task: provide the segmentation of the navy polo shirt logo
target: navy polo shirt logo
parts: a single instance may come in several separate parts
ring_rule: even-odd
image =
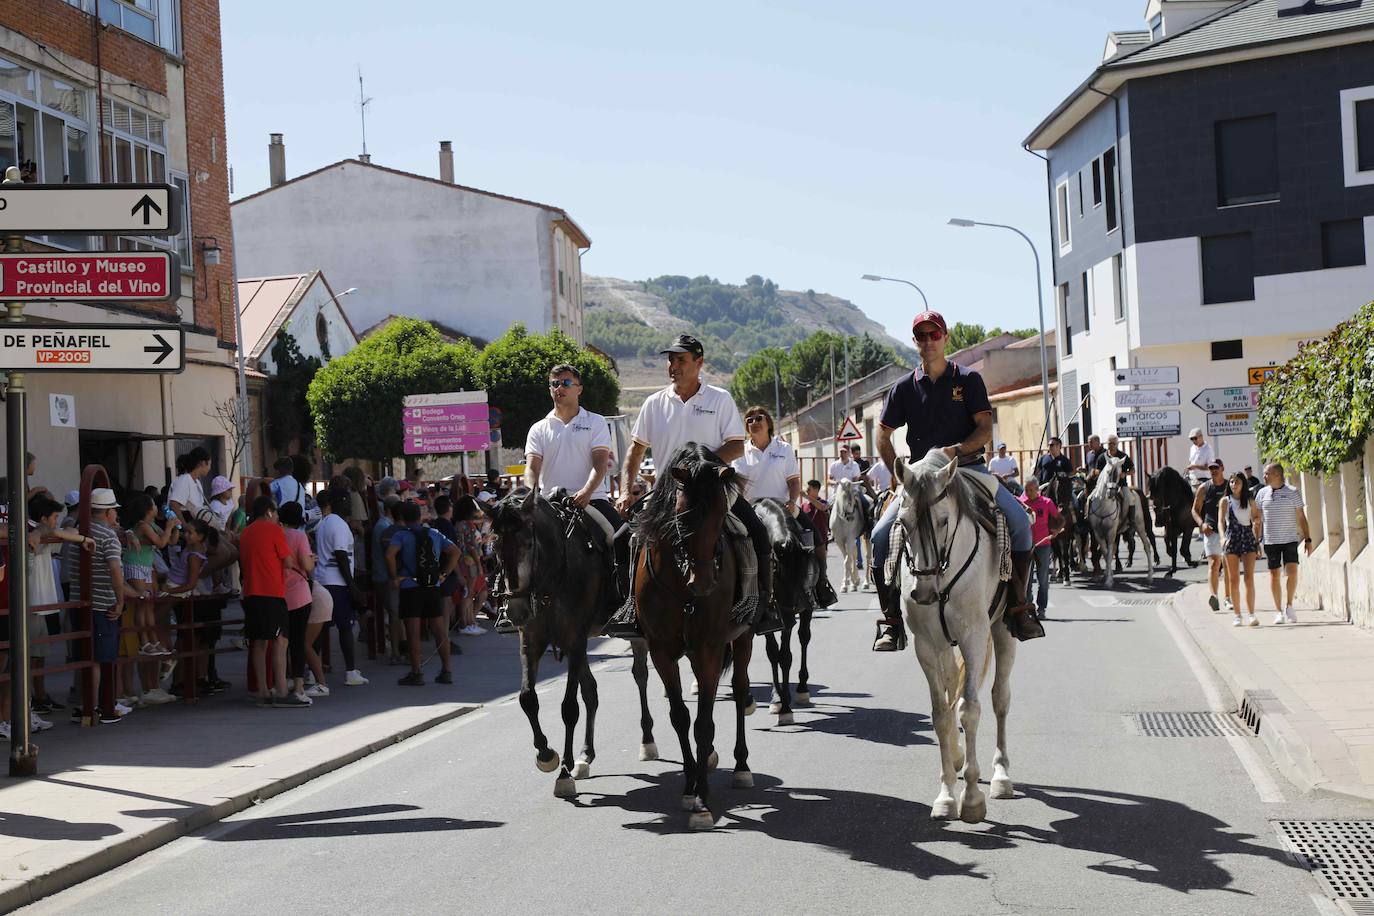
[[[963,388],[961,386],[952,388],[951,399],[955,402],[963,402],[964,399]]]

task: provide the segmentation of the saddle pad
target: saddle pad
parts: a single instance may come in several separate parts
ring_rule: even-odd
[[[732,534],[726,538],[725,549],[732,549],[735,553],[737,573],[736,592],[736,600],[731,611],[731,619],[743,623],[752,623],[758,604],[758,569],[757,554],[742,522],[730,516],[727,523],[727,531],[732,523],[738,526],[739,534]]]
[[[999,567],[998,576],[1000,581],[1005,582],[1010,580],[1012,575],[1011,547],[1008,523],[1002,512],[996,512],[996,543]]]
[[[883,572],[885,581],[895,583],[900,571],[903,552],[905,548],[907,536],[905,527],[901,522],[900,507],[899,514],[889,530],[889,546]]]
[[[1001,485],[993,474],[962,468],[957,472],[964,480],[975,483],[986,493],[987,497],[995,502],[997,487]]]
[[[748,531],[743,522],[732,514],[727,514],[725,518],[724,531],[728,538],[749,540],[749,536]]]

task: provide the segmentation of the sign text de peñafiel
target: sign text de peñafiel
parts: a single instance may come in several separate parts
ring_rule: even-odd
[[[9,324],[0,326],[0,369],[23,372],[43,371],[158,372],[180,372],[184,367],[184,335],[181,326],[134,324],[59,325]]]

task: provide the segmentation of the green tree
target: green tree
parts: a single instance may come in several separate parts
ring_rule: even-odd
[[[616,414],[618,404],[619,382],[607,363],[591,351],[581,347],[570,337],[558,330],[545,334],[529,334],[522,323],[517,322],[501,337],[491,343],[477,357],[473,370],[479,386],[487,390],[488,402],[502,411],[502,438],[507,447],[523,447],[530,426],[549,412],[550,404],[547,382],[549,369],[556,364],[565,363],[575,366],[581,375],[583,387],[581,403],[588,410],[604,414]]]
[[[775,365],[781,370],[782,382],[778,392],[781,396],[781,408],[784,415],[796,410],[796,393],[790,382],[792,367],[787,351],[780,348],[771,347],[759,351],[744,360],[735,370],[731,385],[731,392],[735,401],[745,409],[754,405],[762,405],[773,411],[775,404],[775,383],[779,380]]]
[[[265,431],[269,442],[279,452],[291,451],[293,440],[300,440],[297,449],[307,453],[312,447],[315,437],[314,423],[307,397],[308,389],[322,363],[317,357],[304,357],[294,337],[282,328],[277,334],[270,352],[276,370],[265,386]]]
[[[415,319],[398,319],[348,353],[332,360],[316,372],[306,395],[313,416],[317,441],[330,460],[357,459],[388,460],[403,453],[402,399],[407,395],[474,390],[473,366],[478,352],[469,341],[447,344],[431,324]]]

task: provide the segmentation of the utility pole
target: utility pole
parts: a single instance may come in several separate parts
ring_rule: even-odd
[[[844,406],[846,419],[852,417],[850,400],[851,396],[850,387],[851,381],[850,368],[849,349],[848,342],[849,338],[847,334],[844,339],[845,381],[845,402]]]
[[[832,421],[831,425],[832,431],[832,437],[837,437],[839,427],[836,412],[835,362],[835,349],[832,343],[829,348],[830,358],[830,394]]]
[[[36,775],[38,749],[31,744],[30,695],[31,687],[30,619],[27,589],[27,447],[25,375],[11,370],[7,375],[6,409],[7,437],[9,560],[7,571],[9,592],[11,721],[10,751],[8,772],[11,777]],[[23,322],[23,302],[6,303],[8,323]],[[8,235],[5,241],[5,251],[16,252],[21,251],[22,235]],[[5,172],[4,185],[22,183],[20,170],[12,165]]]

